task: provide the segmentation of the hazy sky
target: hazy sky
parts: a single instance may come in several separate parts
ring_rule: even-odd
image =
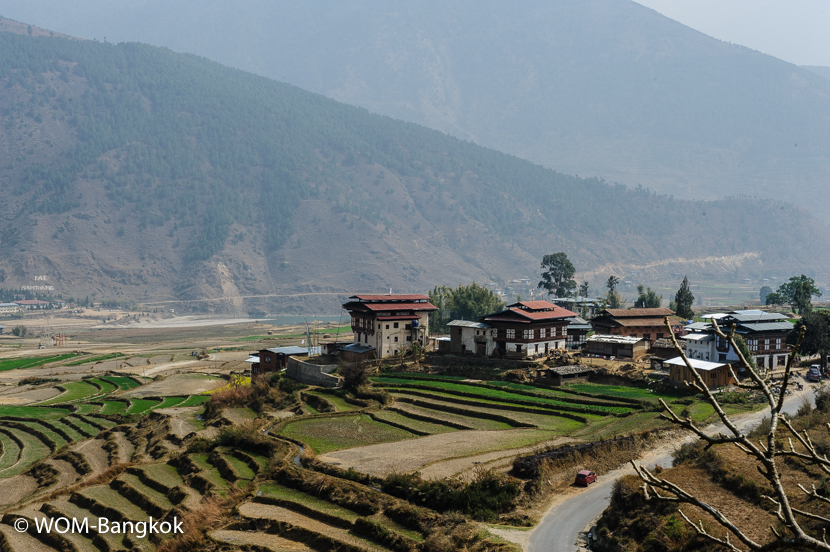
[[[799,65],[830,65],[830,0],[636,0],[636,1],[686,25],[716,38],[748,47]]]

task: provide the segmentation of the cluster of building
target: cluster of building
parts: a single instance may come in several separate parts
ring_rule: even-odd
[[[13,314],[21,312],[25,310],[36,310],[48,308],[53,305],[52,302],[33,299],[34,300],[22,300],[6,303],[0,303],[0,315],[5,314]]]
[[[716,335],[715,326],[727,332],[734,326],[747,344],[758,366],[769,370],[785,366],[789,353],[785,338],[794,325],[784,316],[755,310],[735,311],[705,316],[703,322],[686,324],[667,308],[596,309],[591,305],[592,316],[588,322],[560,304],[544,300],[516,302],[499,311],[485,315],[476,320],[454,320],[449,323],[450,336],[437,339],[437,350],[453,354],[514,360],[530,360],[570,349],[579,349],[590,355],[619,358],[637,358],[649,353],[656,359],[657,368],[669,370],[672,379],[680,381],[691,379],[687,366],[674,350],[670,333],[678,338],[695,368],[706,374],[713,386],[731,383],[729,367],[739,359],[725,340]],[[287,347],[266,349],[253,354],[249,360],[254,374],[280,370],[286,367],[290,357],[319,353],[336,354],[349,361],[389,358],[416,342],[427,349],[430,339],[428,333],[430,313],[438,310],[424,294],[386,295],[361,294],[350,297],[343,307],[351,316],[352,343],[324,344],[311,354],[308,347]],[[546,377],[564,377],[557,372]]]

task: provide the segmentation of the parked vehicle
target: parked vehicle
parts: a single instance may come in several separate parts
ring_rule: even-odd
[[[575,483],[577,485],[587,486],[597,480],[597,476],[594,472],[587,470],[583,470],[578,472],[576,476]]]
[[[817,382],[821,380],[821,371],[819,365],[812,365],[809,370],[806,376],[805,380],[812,382]]]

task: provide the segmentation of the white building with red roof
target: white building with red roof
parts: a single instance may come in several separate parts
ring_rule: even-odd
[[[349,302],[343,304],[343,308],[350,313],[352,330],[354,334],[354,344],[374,348],[375,358],[386,358],[397,353],[401,348],[408,348],[414,342],[426,345],[429,323],[429,313],[438,309],[429,300],[428,296],[415,294],[407,295],[378,295],[363,294],[351,296]]]
[[[479,321],[490,328],[489,336],[493,341],[492,349],[496,355],[506,358],[523,359],[544,356],[554,350],[566,348],[569,319],[576,317],[576,313],[547,301],[523,301],[509,305],[505,310],[484,316]]]

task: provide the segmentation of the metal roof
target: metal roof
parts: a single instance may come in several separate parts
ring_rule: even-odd
[[[700,332],[713,329],[711,323],[707,322],[697,322],[693,323],[682,327],[692,332]]]
[[[692,367],[697,370],[710,371],[725,366],[725,363],[720,363],[705,361],[697,359],[690,359],[688,360]],[[680,356],[664,361],[663,364],[682,366],[686,366],[686,364]]]
[[[596,334],[587,338],[587,342],[611,343],[626,344],[634,344],[645,340],[645,338],[641,338],[628,336],[604,335]]]
[[[710,341],[714,339],[714,334],[706,333],[694,333],[681,337],[688,341],[692,341],[703,342]]]
[[[286,346],[284,347],[272,348],[268,348],[267,350],[274,353],[288,355],[308,354],[312,355],[321,354],[321,347],[311,347],[311,348],[300,346]]]
[[[378,295],[361,294],[348,297],[351,299],[357,299],[361,301],[365,301],[376,302],[376,301],[385,302],[403,301],[407,302],[423,300],[424,301],[429,301],[429,297],[425,295],[417,294],[383,295]]]
[[[777,313],[767,313],[760,311],[745,311],[753,314],[731,314],[726,317],[730,320],[733,320],[737,322],[757,322],[766,321],[787,320],[788,318],[784,315]]]
[[[439,310],[434,305],[428,302],[402,302],[398,303],[392,302],[387,303],[379,302],[372,303],[356,302],[350,302],[343,305],[343,308],[350,311],[399,311],[416,310],[414,311]]]
[[[448,326],[459,327],[466,327],[480,329],[487,329],[491,327],[486,324],[479,322],[470,321],[462,320],[454,320],[447,324]]]
[[[251,355],[249,358],[244,361],[244,362],[249,363],[259,363],[260,361],[260,359],[258,355]]]
[[[534,301],[521,301],[508,306],[513,307],[519,308],[523,307],[532,310],[554,309],[557,307],[554,304],[544,300],[538,300]]]
[[[739,327],[753,332],[766,331],[789,331],[793,329],[795,325],[791,322],[787,321],[782,321],[780,322],[767,322],[749,323],[743,322],[739,324]]]
[[[357,353],[363,353],[374,350],[374,347],[362,344],[352,343],[347,345],[340,348],[343,351],[347,351]]]

